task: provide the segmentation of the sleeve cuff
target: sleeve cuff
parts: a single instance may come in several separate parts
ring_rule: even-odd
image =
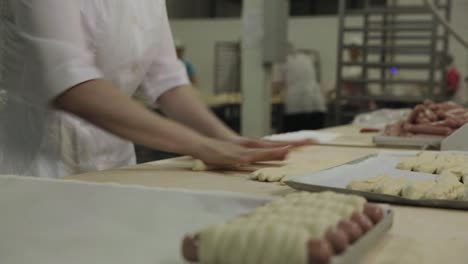
[[[181,65],[177,65],[177,67],[173,67],[172,71],[168,71],[170,74],[153,79],[150,78],[144,82],[144,90],[154,106],[157,106],[157,100],[160,96],[173,88],[180,86],[186,85],[190,84],[185,68],[182,64]]]
[[[84,82],[95,79],[100,79],[104,77],[104,74],[96,67],[83,64],[72,63],[60,67],[47,75],[45,82],[48,86],[46,99],[50,102],[56,97],[72,87]]]

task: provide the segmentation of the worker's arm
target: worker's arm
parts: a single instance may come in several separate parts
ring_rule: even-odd
[[[307,140],[283,142],[276,142],[258,139],[242,137],[228,127],[217,118],[199,98],[194,92],[192,86],[181,86],[172,89],[165,93],[158,99],[158,103],[162,110],[167,116],[195,129],[204,135],[226,141],[232,142],[250,148],[270,148],[290,146],[300,146],[316,142],[312,140]]]
[[[197,130],[197,131],[206,136],[224,140],[237,136],[235,132],[223,124],[208,108],[205,104],[194,91],[192,86],[187,85],[174,88],[161,95],[157,102],[163,112],[169,117]]]
[[[57,108],[70,112],[112,133],[141,145],[160,150],[194,156],[208,163],[216,165],[231,165],[249,163],[257,161],[274,160],[283,160],[288,152],[288,148],[264,149],[248,149],[235,144],[225,142],[207,137],[184,126],[151,112],[115,88],[111,82],[97,79],[82,83],[66,91],[55,99],[54,104]]]

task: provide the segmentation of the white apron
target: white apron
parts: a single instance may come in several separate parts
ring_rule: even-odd
[[[0,112],[0,173],[48,177],[57,177],[135,164],[135,155],[133,144],[98,128],[87,122],[67,113],[51,109],[48,104],[54,97],[72,86],[91,79],[104,78],[112,81],[121,91],[130,96],[138,91],[154,102],[163,93],[171,88],[188,83],[183,66],[177,60],[169,27],[164,0],[7,0],[0,0],[1,36],[5,36],[0,44],[0,88],[7,91],[7,104]],[[45,21],[53,22],[41,28],[39,22]],[[41,2],[43,6],[38,7],[33,1]],[[76,15],[74,7],[81,11]],[[55,23],[62,26],[54,28]],[[75,15],[80,19],[72,20]]]
[[[273,81],[278,82],[284,82],[286,86],[285,111],[287,114],[291,114],[315,112],[326,112],[326,104],[324,96],[320,86],[317,81],[315,69],[309,56],[302,53],[295,53],[288,56],[285,64],[275,66],[273,74]]]

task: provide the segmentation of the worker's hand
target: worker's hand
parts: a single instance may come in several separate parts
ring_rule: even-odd
[[[223,166],[241,166],[257,162],[270,161],[278,161],[285,160],[292,146],[284,145],[276,147],[248,148],[234,143],[213,139],[206,139],[195,151],[195,152],[192,156],[201,160],[210,165]]]
[[[308,145],[317,144],[318,142],[316,140],[312,139],[308,139],[292,141],[275,141],[262,139],[252,138],[238,136],[228,141],[230,141],[241,146],[242,146],[250,148],[275,148],[289,146],[293,148]]]

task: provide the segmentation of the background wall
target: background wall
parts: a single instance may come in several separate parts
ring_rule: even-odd
[[[213,91],[214,75],[214,50],[215,42],[224,40],[233,41],[239,40],[241,32],[241,23],[240,19],[231,19],[227,20],[218,19],[214,20],[175,20],[171,21],[174,38],[179,39],[185,43],[186,47],[186,57],[192,61],[196,68],[200,81],[200,89],[205,92],[209,93]],[[336,54],[336,50],[338,19],[335,17],[315,17],[313,18],[296,18],[290,19],[290,35],[289,39],[299,48],[315,49],[320,51],[322,63],[322,75],[324,87],[333,87],[335,76]]]
[[[200,88],[203,92],[210,93],[213,91],[214,76],[214,45],[216,41],[232,41],[240,39],[241,23],[240,19],[221,19],[211,20],[191,19],[189,20],[172,20],[171,24],[175,39],[179,39],[185,43],[187,48],[186,54],[187,58],[191,60],[195,66],[200,80]],[[325,16],[327,17],[290,18],[290,35],[289,39],[299,48],[315,49],[320,52],[322,64],[322,85],[325,90],[333,89],[335,81],[336,57],[337,50],[336,45],[337,40],[338,20],[337,16]],[[466,38],[468,38],[468,16],[465,14],[468,9],[468,1],[464,0],[453,0],[454,7],[452,14],[452,21],[458,31],[463,33]],[[462,73],[468,73],[468,51],[452,39],[450,46],[450,51],[454,55],[456,62]],[[420,0],[411,0],[414,2],[420,2]]]

